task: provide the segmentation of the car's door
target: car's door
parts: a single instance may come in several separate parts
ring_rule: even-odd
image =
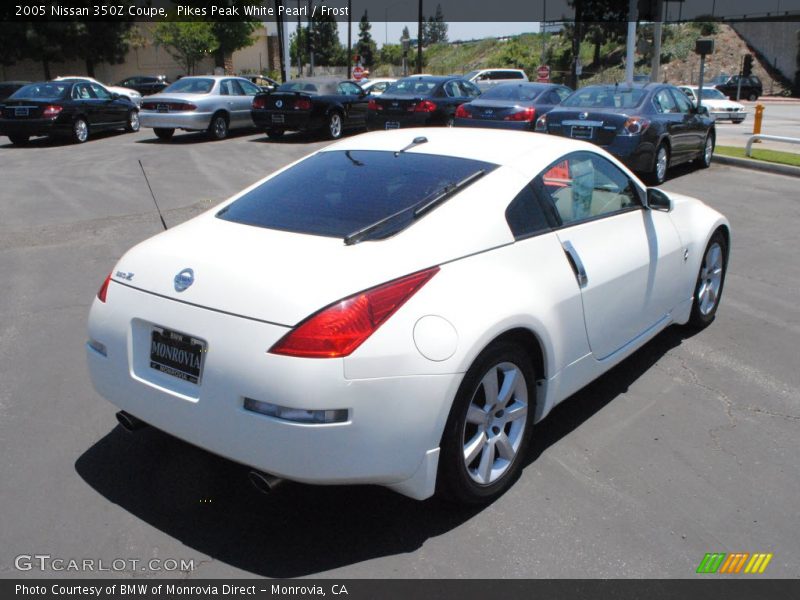
[[[100,112],[100,118],[104,126],[109,126],[122,123],[126,121],[130,105],[123,100],[115,100],[111,92],[99,84],[92,83],[90,85],[91,89],[98,101],[98,108]]]
[[[229,128],[234,129],[242,126],[242,118],[241,109],[239,101],[239,97],[242,91],[234,79],[222,79],[219,84],[219,93],[222,106],[228,112],[229,118]]]
[[[256,95],[261,92],[261,89],[256,85],[248,81],[241,79],[235,80],[242,92],[238,99],[239,102],[238,109],[242,111],[242,124],[246,127],[254,127],[251,114],[253,101]]]
[[[102,105],[101,101],[97,99],[88,82],[82,82],[75,85],[72,91],[72,98],[75,100],[80,112],[84,114],[89,125],[96,127],[102,127],[103,119]]]
[[[592,152],[582,151],[571,154],[549,168],[535,180],[534,185],[553,221],[565,254],[574,272],[576,284],[581,290],[586,331],[592,354],[599,360],[609,357],[658,325],[663,325],[679,300],[682,277],[683,249],[679,236],[667,213],[648,209],[643,206],[644,191],[621,169],[605,158]]]
[[[680,112],[674,98],[669,89],[665,87],[657,91],[653,97],[653,104],[658,114],[658,118],[665,128],[669,138],[671,153],[670,159],[672,163],[678,163],[684,160],[688,152],[687,145],[687,125],[684,121],[683,116]]]
[[[681,115],[682,115],[685,128],[684,133],[686,150],[687,154],[685,158],[689,159],[703,150],[707,131],[707,126],[705,120],[697,111],[695,107],[685,95],[685,94],[676,88],[670,90],[674,96],[676,104]]]
[[[364,127],[366,124],[367,110],[369,99],[360,86],[349,81],[343,81],[338,84],[337,91],[340,97],[339,99],[345,110],[344,127]]]

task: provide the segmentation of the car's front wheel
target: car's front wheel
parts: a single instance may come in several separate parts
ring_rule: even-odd
[[[758,98],[758,94],[751,92],[748,97],[748,100],[751,101],[756,101]]]
[[[728,254],[726,238],[721,231],[717,230],[712,236],[706,248],[699,272],[695,288],[694,298],[689,325],[698,329],[705,327],[714,320],[719,304],[723,288],[727,266]]]
[[[522,468],[526,449],[531,436],[533,407],[535,403],[535,378],[533,366],[528,356],[520,346],[514,343],[500,341],[491,345],[481,353],[466,374],[458,390],[443,435],[439,468],[438,490],[445,498],[465,504],[489,503],[501,495],[516,479]]]
[[[29,136],[25,135],[10,135],[9,138],[12,144],[20,146],[27,144],[29,140]]]
[[[127,121],[125,129],[128,132],[138,132],[140,128],[139,114],[138,110],[134,109],[129,112]]]
[[[166,141],[171,139],[173,137],[175,130],[174,128],[154,128],[154,132],[158,139]]]
[[[713,135],[709,134],[705,139],[701,157],[700,158],[700,164],[702,168],[706,168],[710,167],[712,161],[715,144],[715,140]]]

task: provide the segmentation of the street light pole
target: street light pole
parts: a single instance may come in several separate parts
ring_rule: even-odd
[[[348,18],[347,25],[348,29],[347,34],[347,42],[348,46],[347,53],[347,79],[351,79],[352,52],[352,42],[351,37],[352,31],[351,8],[351,0],[348,0],[347,6],[348,10]]]
[[[416,71],[418,74],[422,74],[422,54],[423,20],[423,0],[418,0],[418,30]]]
[[[629,0],[628,23],[626,46],[626,86],[632,86],[633,82],[633,76],[635,57],[636,31],[637,8],[637,4],[636,0]]]

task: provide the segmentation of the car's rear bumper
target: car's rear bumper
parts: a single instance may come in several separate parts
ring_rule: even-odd
[[[171,112],[167,113],[145,110],[141,110],[139,114],[140,123],[140,127],[172,129],[199,130],[207,130],[210,124],[212,113],[208,112],[186,111],[188,112]]]
[[[10,136],[15,135],[40,136],[61,135],[69,135],[71,128],[68,123],[61,123],[52,119],[29,119],[25,120],[13,119],[0,119],[0,135]]]
[[[217,454],[280,477],[315,484],[367,483],[386,485],[421,500],[434,492],[439,442],[443,426],[443,408],[462,375],[414,375],[384,378],[346,379],[342,359],[304,359],[267,354],[267,349],[287,331],[286,327],[233,316],[162,298],[112,281],[105,304],[96,299],[90,314],[87,360],[94,389],[118,407],[164,431]],[[207,341],[201,384],[194,385],[150,368],[149,358],[151,326],[164,326]],[[347,411],[346,421],[327,424],[298,423],[256,413],[244,408],[245,397],[294,409]],[[105,349],[105,355],[96,349],[99,341]]]
[[[379,130],[399,128],[420,127],[442,125],[442,116],[435,113],[412,113],[384,114],[378,111],[369,111],[367,119],[367,128],[370,130]]]
[[[271,129],[277,129],[297,131],[302,131],[320,129],[326,125],[325,120],[320,116],[311,115],[307,113],[298,113],[286,111],[256,110],[251,110],[251,116],[253,121],[257,127],[264,130]]]
[[[464,127],[481,128],[513,130],[524,131],[534,131],[535,127],[535,121],[528,122],[518,121],[492,120],[488,120],[461,118],[456,118],[454,124],[457,127]]]
[[[726,120],[735,121],[741,121],[746,119],[747,115],[746,111],[737,112],[729,111],[710,111],[709,116],[716,121],[722,121]]]

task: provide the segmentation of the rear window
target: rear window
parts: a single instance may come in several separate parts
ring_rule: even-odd
[[[447,186],[459,182],[481,170],[488,172],[496,168],[494,164],[460,158],[407,152],[367,151],[321,151],[257,187],[217,213],[218,218],[238,223],[298,233],[343,238],[347,235],[419,203]]]
[[[422,78],[414,78],[410,79],[404,79],[394,83],[388,88],[385,93],[390,94],[416,94],[429,95],[437,86],[439,82],[427,80]]]
[[[27,85],[16,91],[9,99],[19,98],[34,99],[60,99],[64,97],[66,91],[71,85],[71,83],[47,82],[49,83],[42,83]]]
[[[205,94],[210,92],[214,86],[214,80],[206,78],[183,78],[173,83],[163,90],[164,93],[188,93]]]
[[[589,87],[576,91],[561,104],[564,106],[572,107],[599,108],[631,108],[639,106],[646,94],[642,89],[624,89],[616,87]]]
[[[284,83],[278,87],[277,91],[284,92],[309,92],[314,93],[318,91],[317,85],[308,82],[298,81],[290,82]]]
[[[482,99],[509,100],[518,101],[531,101],[541,94],[542,89],[537,87],[514,84],[500,84],[483,93]]]

